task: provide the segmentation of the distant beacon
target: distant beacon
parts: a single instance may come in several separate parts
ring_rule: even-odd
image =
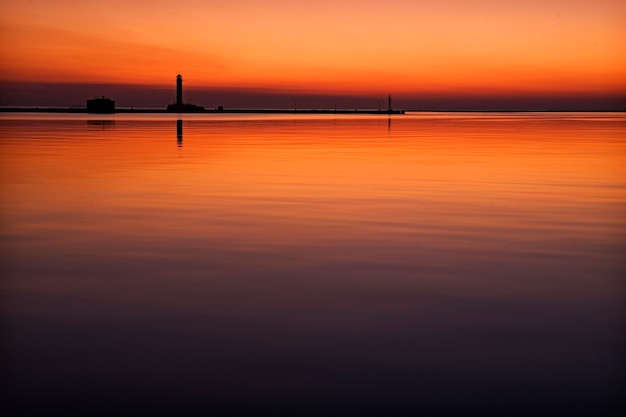
[[[181,74],[178,74],[176,80],[176,102],[167,106],[167,111],[174,112],[184,113],[185,112],[204,112],[206,108],[199,106],[189,103],[183,103],[182,83],[183,79]]]
[[[176,80],[176,104],[177,106],[181,106],[183,105],[182,82],[182,78],[181,74],[178,74]]]

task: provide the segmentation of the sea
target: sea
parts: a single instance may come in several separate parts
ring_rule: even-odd
[[[277,114],[105,114],[0,113],[0,383],[4,415],[357,415],[619,415],[623,412],[626,375],[626,113],[408,113],[403,115]]]

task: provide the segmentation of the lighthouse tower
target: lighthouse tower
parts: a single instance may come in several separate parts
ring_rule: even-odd
[[[178,74],[176,80],[176,104],[177,106],[181,106],[183,105],[182,84],[182,78],[181,74]]]
[[[183,101],[182,83],[183,81],[181,74],[178,74],[176,78],[176,103],[167,105],[167,111],[174,112],[204,112],[206,108],[199,106],[189,103],[185,104]]]

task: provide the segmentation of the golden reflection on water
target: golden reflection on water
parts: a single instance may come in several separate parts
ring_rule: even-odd
[[[435,402],[455,397],[461,406],[476,406],[494,388],[505,403],[519,384],[527,389],[531,405],[542,403],[540,391],[556,384],[578,392],[594,392],[578,406],[612,405],[619,346],[622,342],[623,285],[626,221],[626,118],[621,114],[415,114],[398,117],[274,116],[186,116],[182,123],[169,116],[116,115],[112,121],[95,122],[87,116],[1,116],[0,126],[3,292],[13,382],[31,379],[26,363],[36,358],[49,370],[57,366],[41,359],[36,343],[55,345],[52,357],[61,358],[81,343],[64,335],[68,329],[107,328],[88,337],[103,345],[86,349],[98,359],[110,344],[132,342],[159,358],[172,351],[199,358],[208,350],[218,357],[233,349],[239,353],[219,359],[230,365],[222,370],[227,381],[219,398],[227,405],[235,392],[252,402],[259,401],[252,379],[266,377],[266,399],[286,390],[313,400],[342,402],[333,392],[337,384],[381,392],[381,403],[409,401],[379,387],[382,379],[401,392],[428,385]],[[218,383],[203,373],[218,365],[207,359],[191,372],[181,359],[169,359],[192,374],[190,382]],[[132,362],[126,349],[113,353],[113,359],[125,363],[131,376],[140,377],[149,361]],[[62,371],[68,380],[50,394],[62,399],[72,387],[76,370],[70,366]],[[152,372],[155,393],[167,389],[170,373]],[[174,339],[159,347],[151,337],[128,336],[125,330]],[[448,394],[418,376],[427,368],[430,380],[446,381]],[[369,403],[355,391],[345,397],[343,405]],[[115,380],[93,360],[83,360],[81,365]],[[40,323],[49,322],[59,332],[36,336]],[[285,354],[294,358],[295,370],[283,367]],[[36,385],[43,392],[55,384],[45,378]],[[314,367],[328,368],[327,378],[313,372]],[[308,389],[317,389],[320,397],[307,396]],[[348,376],[351,371],[364,378],[359,382]],[[198,350],[181,340],[195,340]],[[86,384],[99,385],[95,375]],[[474,400],[459,393],[474,392]]]

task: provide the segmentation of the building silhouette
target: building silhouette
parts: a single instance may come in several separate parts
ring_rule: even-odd
[[[115,113],[115,101],[114,101],[103,96],[100,98],[95,98],[91,100],[87,100],[87,113]]]

